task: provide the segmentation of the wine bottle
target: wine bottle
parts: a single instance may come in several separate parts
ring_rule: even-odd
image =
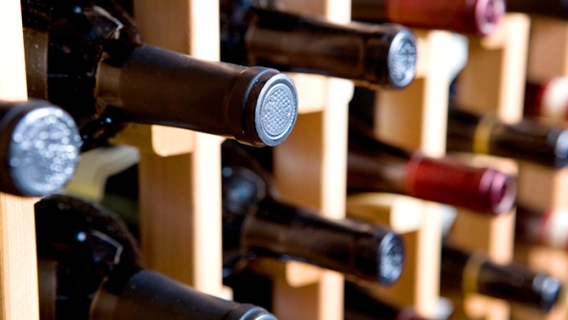
[[[557,18],[562,19],[568,19],[568,2],[564,0],[542,0],[538,1],[526,0],[507,0],[507,11],[512,12],[518,12],[530,14],[535,15],[539,15]]]
[[[566,89],[568,85],[568,77],[560,76],[556,76],[543,83],[543,84],[531,82],[527,82],[525,88],[525,93],[524,114],[529,117],[542,117],[556,123],[568,121],[568,93]]]
[[[542,245],[563,250],[568,250],[568,211],[563,208],[558,208],[542,212],[520,204],[517,208],[517,213],[515,223],[515,241],[521,243],[532,245]]]
[[[403,307],[401,308],[382,301],[370,294],[368,289],[353,283],[345,281],[344,305],[345,309],[344,314],[344,320],[426,320],[420,316],[409,306]]]
[[[113,213],[98,205],[67,196],[53,195],[38,202],[35,206],[36,231],[39,267],[39,283],[42,320],[79,320],[83,319],[96,320],[120,319],[155,320],[207,319],[228,320],[275,320],[276,318],[260,307],[228,301],[198,292],[183,284],[152,271],[143,268],[139,251],[133,238],[124,225]]]
[[[72,178],[80,158],[79,154],[81,142],[77,126],[69,114],[60,108],[45,101],[33,100],[16,102],[0,101],[0,165],[0,191],[20,196],[46,196],[63,188]]]
[[[349,219],[336,220],[323,217],[314,210],[289,204],[279,200],[268,175],[255,160],[240,147],[228,140],[222,145],[223,176],[223,224],[224,274],[228,276],[245,267],[250,261],[262,256],[304,262],[343,273],[350,277],[387,285],[393,284],[402,273],[404,260],[403,238],[386,227]]]
[[[497,117],[490,115],[482,116],[453,107],[449,109],[447,132],[447,151],[480,153],[523,160],[545,166],[561,168],[568,164],[568,131],[563,128],[544,124],[532,119],[524,119],[514,124],[507,124],[500,121]]]
[[[81,129],[85,149],[101,144],[122,128],[123,121],[172,126],[224,136],[255,146],[276,145],[284,141],[293,128],[297,115],[297,92],[290,78],[274,69],[259,67],[248,68],[232,64],[200,60],[186,55],[142,43],[133,21],[113,0],[95,0],[91,1],[69,0],[63,1],[21,0],[25,39],[26,65],[30,93],[49,100],[65,108],[76,120]]]
[[[428,1],[418,0],[352,0],[352,16],[354,20],[371,21],[385,21],[402,24],[411,27],[437,29],[443,29],[468,34],[487,35],[494,31],[497,23],[505,11],[505,0],[432,0]]]
[[[386,143],[375,138],[369,133],[369,129],[352,118],[349,123],[347,186],[348,192],[385,192],[401,194],[466,208],[482,213],[493,214],[500,214],[508,211],[513,207],[516,197],[516,179],[511,176],[490,168],[478,168],[469,166],[449,157],[441,159],[429,158],[416,151],[408,151]]]
[[[337,24],[315,17],[298,15],[276,10],[277,1],[229,0],[221,0],[221,60],[233,63],[271,67],[286,71],[320,74],[353,80],[358,84],[375,88],[379,86],[398,89],[408,86],[414,78],[416,61],[416,40],[414,34],[407,28],[393,24],[376,25],[359,23]]]
[[[461,290],[465,293],[477,293],[522,304],[547,313],[556,303],[563,289],[560,280],[543,273],[534,273],[522,264],[512,263],[502,265],[494,263],[480,253],[470,253],[459,249],[448,242],[444,240],[442,248],[441,275],[441,287],[445,289],[456,289]]]

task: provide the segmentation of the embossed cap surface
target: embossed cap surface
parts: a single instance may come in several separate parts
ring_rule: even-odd
[[[279,73],[270,78],[265,84],[258,97],[257,106],[255,113],[255,124],[256,130],[261,140],[268,146],[274,146],[279,144],[286,139],[291,132],[297,119],[298,107],[298,101],[297,92],[294,84],[290,78],[284,74]]]
[[[80,158],[80,151],[81,139],[74,121],[71,116],[61,109],[49,105],[32,110],[24,115],[15,126],[9,144],[7,159],[13,183],[23,195],[34,196],[44,196],[59,190],[70,180],[75,171],[76,166]]]
[[[401,29],[392,40],[388,56],[388,67],[389,77],[391,84],[394,88],[403,88],[409,85],[413,81],[416,72],[417,50],[416,37],[409,29]]]

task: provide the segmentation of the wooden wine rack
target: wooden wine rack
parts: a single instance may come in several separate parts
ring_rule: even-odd
[[[568,22],[553,18],[533,17],[531,23],[529,52],[527,68],[527,79],[536,83],[543,83],[556,76],[568,76]],[[523,163],[520,168],[519,185],[519,200],[544,213],[545,211],[568,208],[568,200],[566,196],[568,192],[568,169],[554,169]],[[568,255],[565,251],[541,246],[533,246],[529,248],[521,246],[517,252],[519,258],[525,259],[528,264],[536,270],[550,273],[563,281],[564,285],[568,287]],[[525,310],[519,310],[520,319],[535,319],[558,320],[568,318],[568,299],[566,295],[561,299],[562,303],[555,307],[548,316],[535,315]]]
[[[497,115],[504,122],[514,123],[522,118],[525,76],[530,19],[525,15],[519,14],[508,14],[501,19],[496,31],[486,38],[470,38],[470,46],[468,63],[459,77],[459,105],[466,109],[479,113],[488,113]],[[513,255],[515,209],[495,217],[486,217],[477,215],[466,210],[461,210],[454,224],[450,237],[455,244],[467,250],[485,252],[492,261],[499,263],[507,263],[512,261]],[[504,301],[476,294],[466,294],[462,311],[471,318],[480,319],[503,320],[510,318],[510,306]],[[481,155],[463,157],[473,165],[491,167],[514,176],[518,174],[518,164],[511,160]]]
[[[35,232],[33,204],[37,199],[25,199],[0,193],[0,315],[0,319],[14,319],[33,320],[39,318],[39,305],[37,279],[37,266]],[[0,41],[1,45],[0,56],[0,99],[9,100],[27,100],[27,94],[21,13],[19,0],[2,0],[0,4]]]
[[[291,74],[298,90],[299,108],[299,116],[293,132],[285,142],[274,149],[274,174],[277,186],[285,200],[300,205],[318,209],[322,214],[331,218],[339,219],[344,217],[347,137],[347,124],[348,104],[353,94],[353,84],[349,81],[313,75],[299,74]],[[274,281],[273,304],[274,312],[279,319],[326,319],[343,320],[343,276],[335,272],[326,271],[299,263],[288,263],[279,267],[267,269]],[[305,13],[324,17],[332,22],[345,23],[350,21],[350,0],[321,0],[313,1],[279,0],[283,10],[298,13]]]
[[[442,205],[401,196],[373,194],[358,195],[346,201],[345,192],[347,107],[354,85],[348,81],[318,76],[293,74],[300,98],[300,113],[296,127],[288,140],[274,151],[276,183],[286,201],[317,208],[328,217],[343,218],[345,208],[362,213],[373,213],[375,221],[387,224],[404,235],[408,249],[407,267],[400,283],[390,288],[380,288],[376,291],[388,300],[401,304],[412,304],[423,317],[439,315],[439,267]],[[191,285],[201,291],[228,298],[232,293],[222,285],[220,138],[188,131],[157,126],[132,125],[115,140],[140,148],[141,244],[148,267]],[[454,34],[448,32],[416,30],[419,40],[418,79],[406,90],[380,92],[376,133],[380,138],[407,147],[419,149],[428,156],[439,157],[445,155],[446,113],[451,71],[447,62],[462,49]],[[521,114],[528,19],[522,15],[508,15],[496,34],[484,39],[470,39],[469,61],[459,80],[464,92],[463,101],[478,111],[496,111],[504,121],[516,121]],[[33,209],[34,199],[23,199],[1,194],[0,199],[0,282],[0,314],[3,320],[39,319]],[[134,0],[137,23],[146,42],[209,60],[219,60],[219,0]],[[256,266],[274,279],[273,306],[278,319],[343,319],[343,276],[299,263],[278,263],[266,261]],[[0,99],[26,99],[26,90],[19,0],[1,0],[0,8],[0,43],[5,44],[0,53]],[[510,261],[512,249],[513,213],[498,218],[482,219],[472,214],[460,213],[453,238],[464,246],[487,251],[492,258],[502,262]],[[348,22],[350,15],[350,0],[280,0],[287,10],[324,16],[336,22]],[[568,25],[554,22],[554,31],[538,38],[552,45],[546,54],[559,53],[539,60],[532,46],[528,74],[533,76],[533,60],[563,63],[562,75],[567,71]],[[568,172],[538,172],[542,190],[551,190],[541,206],[563,205],[560,195],[568,188]],[[464,310],[486,319],[505,320],[509,314],[508,305],[475,297]],[[532,253],[532,265],[539,267],[543,258],[568,263],[566,254],[544,252],[540,248]],[[477,157],[471,162],[498,167],[509,172],[516,172],[516,166],[507,161]],[[520,167],[521,196],[528,185],[523,179],[533,179],[529,169]],[[462,226],[475,225],[475,237]],[[553,34],[563,39],[547,40]],[[532,32],[534,38],[537,31],[535,22]]]
[[[378,97],[375,123],[377,136],[400,146],[422,150],[427,155],[435,157],[443,156],[445,152],[445,143],[448,90],[453,70],[449,69],[459,57],[461,41],[452,37],[450,33],[438,31],[419,32],[419,54],[417,80],[408,88],[400,92],[381,92]],[[440,213],[444,210],[443,206],[402,196],[379,194],[361,194],[348,197],[348,214],[367,219],[374,215],[374,221],[389,224],[394,230],[404,234],[408,250],[407,268],[400,281],[391,288],[376,288],[375,293],[396,304],[412,304],[421,315],[428,317],[440,317],[439,302],[439,264],[441,229]],[[508,15],[502,20],[494,34],[483,39],[471,38],[467,63],[460,76],[460,96],[465,105],[478,112],[494,111],[505,121],[515,121],[521,118],[524,80],[524,63],[526,59],[529,19],[522,15]],[[514,212],[497,217],[489,218],[460,209],[450,236],[454,242],[466,249],[486,251],[494,261],[505,263],[511,260],[514,228]],[[454,319],[461,319],[468,316],[478,319],[508,319],[510,312],[506,302],[470,294],[464,300],[454,299],[455,306]],[[517,174],[517,165],[514,161],[484,156],[475,156],[464,160],[478,166],[493,167],[511,174]],[[418,210],[419,214],[406,212],[405,219],[401,218],[401,210]]]
[[[221,216],[221,203],[220,146],[222,139],[214,136],[182,130],[157,126],[133,125],[119,139],[139,147],[141,151],[139,168],[140,194],[140,233],[141,245],[148,267],[188,284],[203,292],[227,298],[233,295],[222,285]],[[219,1],[174,0],[165,2],[156,0],[135,0],[134,4],[135,18],[146,43],[189,54],[199,59],[219,60]]]
[[[375,133],[381,139],[403,147],[417,149],[429,156],[440,157],[445,154],[447,104],[452,71],[448,62],[456,59],[463,50],[463,42],[452,33],[443,31],[429,31],[415,30],[418,40],[417,77],[410,86],[400,91],[381,90],[377,96],[376,106]],[[439,288],[441,241],[441,212],[445,207],[432,202],[420,201],[420,212],[417,217],[421,223],[414,223],[419,228],[403,234],[407,250],[405,268],[400,280],[390,288],[375,287],[374,292],[386,300],[398,305],[412,305],[420,315],[429,318],[438,318],[440,301]],[[349,213],[355,213],[353,205],[358,205],[350,199]],[[395,231],[403,231],[396,228],[391,224]],[[379,200],[376,205],[383,206]]]

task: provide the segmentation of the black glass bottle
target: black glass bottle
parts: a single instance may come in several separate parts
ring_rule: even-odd
[[[0,191],[20,196],[45,196],[60,190],[71,180],[80,158],[81,141],[77,127],[71,116],[63,110],[45,101],[33,99],[28,101],[0,101]]]
[[[298,103],[295,87],[290,78],[274,69],[258,67],[248,68],[232,64],[195,59],[187,55],[144,44],[132,19],[113,0],[21,0],[25,39],[26,66],[30,96],[47,99],[64,108],[76,119],[85,141],[84,149],[104,143],[105,139],[120,130],[124,121],[173,126],[234,138],[243,143],[257,146],[276,145],[285,140],[295,124]]]
[[[53,195],[38,202],[35,206],[36,232],[39,268],[40,307],[42,320],[108,320],[112,319],[163,320],[201,319],[222,320],[275,320],[276,318],[263,309],[249,304],[242,304],[218,298],[198,292],[187,286],[153,271],[144,269],[135,241],[122,221],[111,212],[101,206],[75,198],[59,195]]]
[[[248,65],[257,65],[271,67],[286,71],[320,74],[353,80],[358,84],[372,87],[403,88],[409,85],[414,78],[416,59],[416,38],[410,29],[394,24],[375,24],[353,23],[343,24],[333,23],[317,17],[293,14],[278,10],[278,1],[232,0],[221,0],[221,57],[222,61]]]
[[[226,141],[222,146],[223,160],[223,224],[224,272],[227,276],[245,266],[252,260],[258,257],[271,257],[283,260],[296,260],[344,273],[349,276],[385,285],[393,284],[400,276],[403,270],[404,250],[402,238],[387,227],[348,219],[336,220],[324,217],[311,209],[292,205],[279,200],[268,174],[246,151],[230,141]]]

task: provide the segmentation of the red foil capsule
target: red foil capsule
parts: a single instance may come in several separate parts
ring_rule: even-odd
[[[479,168],[468,166],[457,161],[434,159],[416,155],[408,162],[404,186],[406,193],[412,196],[437,202],[447,203],[490,214],[499,214],[509,211],[515,203],[517,186],[515,177],[490,168]]]
[[[487,35],[493,32],[499,19],[504,15],[506,5],[504,0],[386,0],[352,0],[353,20],[363,20],[367,21],[382,20],[405,25],[411,27],[421,28],[442,29],[468,34]]]

